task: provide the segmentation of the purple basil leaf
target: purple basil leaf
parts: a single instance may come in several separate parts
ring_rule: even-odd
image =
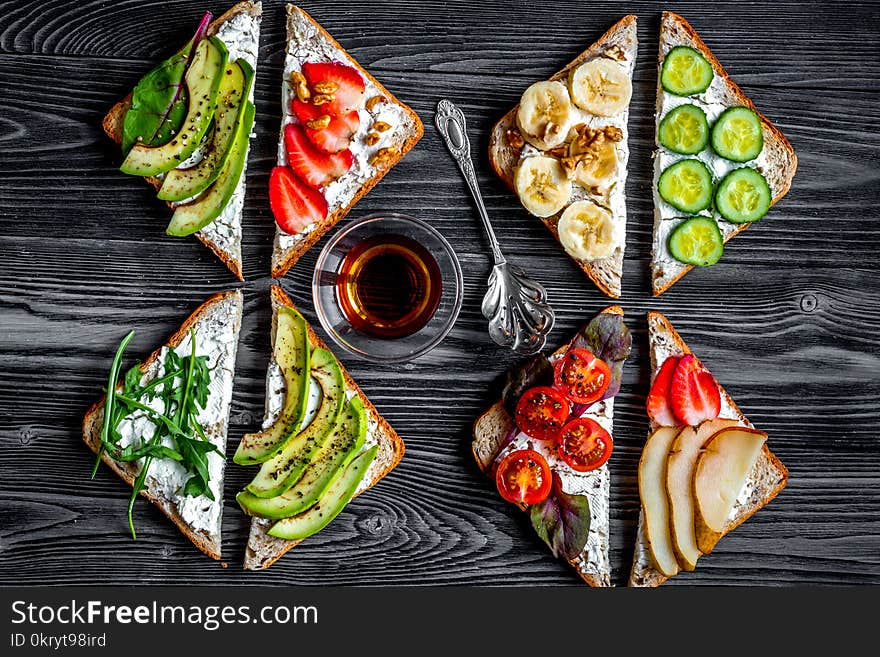
[[[550,548],[555,557],[571,561],[581,554],[587,542],[590,528],[590,510],[588,497],[581,495],[572,495],[564,492],[558,475],[554,471],[551,493],[545,501],[531,506],[530,513],[532,525],[539,536]]]
[[[553,369],[548,359],[542,352],[507,371],[505,384],[502,394],[502,399],[505,407],[513,418],[515,414],[516,405],[523,393],[532,387],[544,385],[553,385]]]
[[[631,352],[632,342],[632,336],[621,315],[609,313],[599,313],[575,338],[571,344],[572,348],[585,348],[592,352],[596,357],[605,361],[611,370],[611,381],[602,399],[606,399],[615,396],[620,388],[622,377],[623,364]]]
[[[188,101],[185,85],[185,76],[194,55],[196,46],[206,35],[212,16],[206,12],[193,38],[179,51],[155,67],[140,80],[133,92],[130,106],[125,115],[123,123],[122,148],[125,154],[137,143],[149,146],[159,146],[170,140],[180,127],[187,113]]]

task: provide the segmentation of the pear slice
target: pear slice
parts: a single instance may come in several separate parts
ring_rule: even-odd
[[[708,439],[722,429],[738,425],[736,420],[721,419],[703,421],[697,428],[687,427],[680,431],[671,446],[667,461],[666,484],[670,513],[670,529],[674,552],[678,562],[684,570],[693,571],[701,554],[697,545],[694,518],[694,507],[692,487],[693,476],[699,451]]]
[[[757,430],[740,427],[734,427],[721,430],[712,436],[700,451],[695,468],[693,482],[695,529],[698,548],[704,554],[709,553],[723,534],[735,502],[758,458],[768,434]]]
[[[668,497],[666,491],[666,479],[667,459],[670,447],[682,427],[660,427],[649,436],[642,453],[638,473],[639,491],[644,517],[644,528],[648,547],[657,570],[667,577],[671,577],[679,573],[679,566],[674,551],[670,529]]]

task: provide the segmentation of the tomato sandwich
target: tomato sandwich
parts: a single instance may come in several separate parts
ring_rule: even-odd
[[[478,418],[474,425],[472,452],[481,470],[493,480],[501,497],[528,512],[535,531],[556,557],[569,562],[585,582],[592,586],[610,586],[609,535],[610,474],[608,464],[613,451],[613,421],[614,399],[620,387],[623,365],[630,352],[632,340],[620,307],[613,305],[596,316],[572,340],[548,357],[541,353],[510,370],[501,399]]]

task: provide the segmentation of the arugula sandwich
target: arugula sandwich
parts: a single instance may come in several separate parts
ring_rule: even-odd
[[[137,363],[123,373],[122,365],[125,348],[133,336],[133,331],[120,344],[112,364],[105,396],[88,410],[83,421],[83,438],[87,446],[98,455],[92,477],[102,461],[133,488],[127,512],[131,535],[136,538],[133,516],[134,504],[139,494],[151,501],[203,552],[214,559],[221,558],[221,528],[227,431],[238,340],[242,314],[242,293],[236,290],[214,295],[197,308],[164,345],[155,351],[142,363]]]

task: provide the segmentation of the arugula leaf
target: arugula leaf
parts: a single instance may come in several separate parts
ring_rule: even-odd
[[[563,491],[559,476],[554,471],[551,493],[545,501],[531,506],[530,513],[531,522],[538,535],[550,548],[554,556],[571,561],[581,554],[587,542],[590,528],[590,510],[588,497],[581,495],[572,495]]]
[[[623,319],[620,315],[609,313],[599,313],[575,338],[570,345],[574,348],[585,348],[589,350],[597,357],[605,361],[611,369],[611,381],[602,399],[606,399],[615,396],[620,389],[624,362],[630,354],[632,346],[632,336]]]
[[[179,51],[155,67],[142,78],[133,91],[130,106],[125,115],[123,124],[122,149],[125,155],[137,142],[149,146],[159,146],[168,142],[181,126],[187,113],[188,101],[184,80],[197,44],[206,36],[208,26],[212,17],[210,13],[206,13],[192,39]]]

